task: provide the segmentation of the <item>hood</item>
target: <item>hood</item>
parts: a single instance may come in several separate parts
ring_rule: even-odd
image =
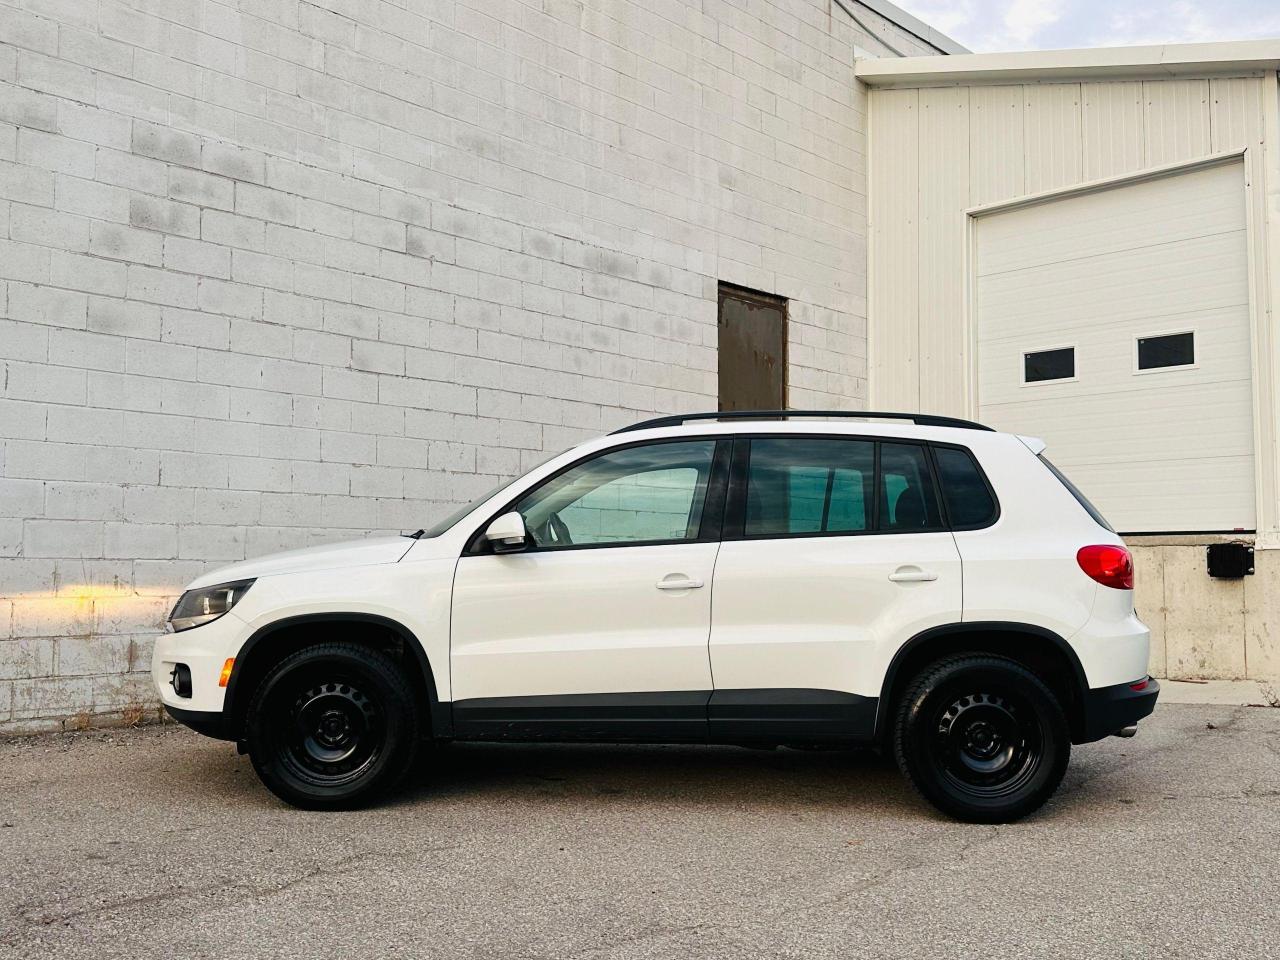
[[[272,575],[303,573],[338,568],[397,563],[417,541],[401,536],[392,536],[342,542],[270,554],[226,566],[204,573],[189,584],[188,589]]]

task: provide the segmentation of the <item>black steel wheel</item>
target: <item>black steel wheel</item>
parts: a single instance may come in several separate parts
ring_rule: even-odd
[[[1036,676],[1014,661],[992,656],[962,656],[939,661],[924,669],[910,685],[900,704],[893,733],[895,756],[902,771],[920,794],[942,811],[961,820],[990,823],[1015,821],[1039,808],[1058,788],[1069,760],[1070,738],[1065,715],[1053,692]]]
[[[316,809],[338,809],[364,805],[394,786],[411,766],[418,737],[418,713],[411,688],[396,662],[376,650],[353,644],[325,643],[307,647],[284,659],[266,675],[250,703],[246,728],[250,757],[262,782],[283,800],[297,806]]]

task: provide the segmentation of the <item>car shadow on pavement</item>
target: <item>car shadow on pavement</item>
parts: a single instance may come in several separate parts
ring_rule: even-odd
[[[856,811],[875,818],[908,816],[931,820],[948,820],[916,796],[891,759],[872,749],[757,749],[733,746],[530,743],[456,743],[425,749],[401,788],[374,807],[400,808],[435,805],[529,803],[574,805],[624,803],[633,808],[728,808],[767,811],[800,807],[816,813],[829,810]],[[189,775],[173,779],[174,763],[159,750],[154,756],[157,776],[168,781],[174,795],[188,791],[218,805],[278,809],[282,805],[258,780],[247,756],[238,756],[229,744],[195,739],[185,745],[182,764],[193,767]],[[1080,770],[1072,772],[1049,807],[1029,819],[1066,814],[1079,806],[1095,804],[1106,789],[1105,776],[1097,780]]]
[[[916,801],[892,762],[870,750],[756,749],[730,746],[565,744],[509,744],[473,743],[437,748],[421,759],[400,797],[400,803],[460,799],[627,802],[632,805],[682,805],[769,808],[802,804],[808,807],[848,807],[851,803],[908,806]]]

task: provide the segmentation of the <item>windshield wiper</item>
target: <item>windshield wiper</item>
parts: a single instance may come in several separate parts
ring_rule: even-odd
[[[412,533],[401,533],[400,536],[413,539],[421,539],[426,533],[425,529],[419,529]]]

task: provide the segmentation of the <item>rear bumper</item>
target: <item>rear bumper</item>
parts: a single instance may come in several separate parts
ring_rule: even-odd
[[[164,707],[172,718],[199,733],[212,738],[226,740],[234,740],[235,736],[229,733],[221,711],[203,711],[191,710],[175,707],[166,703]]]
[[[1084,692],[1082,725],[1075,742],[1086,743],[1100,740],[1150,715],[1154,709],[1160,689],[1158,681],[1148,678],[1142,689],[1134,689],[1133,685],[1126,683],[1088,690]]]

